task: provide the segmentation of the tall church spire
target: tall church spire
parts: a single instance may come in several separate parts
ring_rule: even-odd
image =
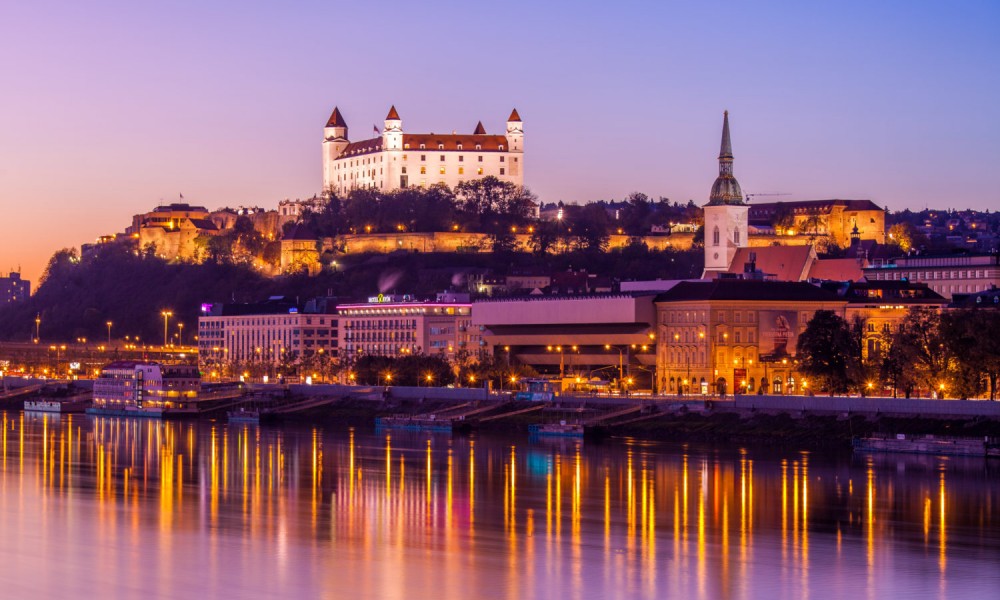
[[[732,204],[743,205],[742,191],[737,181],[733,175],[733,154],[728,115],[728,111],[724,111],[724,119],[719,159],[719,175],[712,187],[709,201],[709,205],[726,204]]]

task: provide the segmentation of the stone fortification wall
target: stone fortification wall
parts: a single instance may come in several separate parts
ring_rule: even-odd
[[[350,234],[337,237],[336,244],[345,254],[370,253],[386,253],[401,250],[423,252],[445,252],[478,251],[485,252],[490,250],[490,242],[487,234],[453,232],[437,232],[433,233],[402,233]],[[687,250],[693,247],[694,233],[677,233],[669,236],[647,236],[640,238],[651,250],[663,250],[668,249]],[[751,236],[749,242],[750,247],[761,247],[775,245],[804,245],[811,242],[808,236],[769,236]],[[628,235],[610,235],[608,249],[620,248],[626,246],[632,238]],[[531,235],[519,233],[516,237],[516,245],[520,250],[529,251]],[[564,249],[560,243],[554,247],[557,252]]]

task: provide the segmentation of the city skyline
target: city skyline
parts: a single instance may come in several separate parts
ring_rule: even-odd
[[[785,192],[789,199],[868,198],[887,208],[993,208],[1000,195],[975,183],[1000,157],[993,142],[1000,130],[989,103],[1000,83],[990,64],[1000,46],[992,33],[1000,8],[986,2],[952,6],[854,3],[827,8],[773,5],[763,9],[718,4],[709,6],[585,5],[576,7],[513,5],[499,14],[489,7],[452,5],[328,6],[308,2],[296,9],[260,6],[248,11],[228,2],[161,9],[109,2],[95,8],[58,2],[14,7],[0,43],[12,92],[0,98],[5,134],[0,141],[0,193],[10,214],[0,227],[5,242],[0,271],[19,267],[26,278],[36,282],[52,252],[125,228],[132,215],[179,197],[210,208],[251,204],[273,208],[281,198],[307,197],[320,191],[322,125],[336,104],[351,125],[352,139],[366,139],[394,103],[408,131],[471,132],[480,119],[489,133],[502,133],[511,106],[518,108],[526,127],[525,182],[544,202],[584,202],[623,197],[634,191],[704,204],[715,176],[719,125],[723,110],[730,110],[737,176],[747,194]]]

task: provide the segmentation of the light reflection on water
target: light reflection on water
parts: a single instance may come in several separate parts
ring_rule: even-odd
[[[731,598],[791,598],[1000,597],[1000,487],[995,483],[1000,464],[980,459],[893,455],[858,456],[739,448],[612,442],[596,445],[564,440],[548,443],[492,436],[465,438],[429,434],[300,427],[281,428],[71,416],[38,416],[5,413],[0,443],[0,581],[9,597],[116,597],[601,598],[626,597]]]

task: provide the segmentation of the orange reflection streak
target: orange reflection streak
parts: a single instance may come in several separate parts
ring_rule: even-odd
[[[946,509],[946,487],[944,466],[942,466],[940,475],[939,492],[939,568],[941,575],[941,584],[944,585],[944,577],[947,565],[947,554],[946,556],[947,542]]]
[[[875,576],[874,565],[875,560],[874,549],[874,531],[875,517],[874,513],[875,501],[875,489],[874,472],[870,458],[867,469],[867,510],[865,526],[866,546],[866,558],[868,570],[868,587],[870,591],[873,589]]]
[[[447,458],[447,477],[445,523],[446,531],[450,531],[453,525],[454,516],[453,509],[453,451],[449,447]],[[512,505],[513,503],[513,497],[515,490],[512,485]],[[512,484],[513,486],[513,477]]]
[[[802,515],[801,538],[801,561],[802,591],[803,597],[808,596],[809,566],[809,533],[808,510],[808,455],[803,455],[801,468],[802,478],[801,489],[802,487]]]
[[[561,539],[562,514],[561,513],[562,503],[561,484],[562,480],[561,463],[561,455],[556,454],[555,459],[555,517],[556,539]]]
[[[426,478],[425,501],[429,510],[432,499],[432,459],[431,440],[428,439],[426,443]]]
[[[475,441],[471,439],[469,450],[469,479],[468,484],[469,506],[469,520],[470,538],[475,539],[470,535],[474,533],[475,513]]]
[[[387,501],[391,499],[392,486],[391,481],[392,466],[391,455],[391,436],[386,434],[385,443],[385,492]]]
[[[610,561],[610,545],[611,523],[611,509],[610,486],[610,479],[609,470],[606,468],[604,482],[604,529],[605,557],[606,561]]]
[[[705,514],[706,492],[705,486],[701,484],[698,496],[697,533],[697,581],[699,593],[699,597],[706,598],[706,585],[707,581],[706,566],[706,543]],[[705,463],[703,463],[700,473],[702,482],[705,482],[707,476]]]
[[[783,562],[787,561],[788,543],[788,535],[787,531],[788,527],[787,519],[788,515],[788,509],[787,505],[788,495],[788,490],[787,471],[788,465],[786,459],[781,459],[781,484],[782,488],[781,493],[781,554]]]
[[[553,476],[551,463],[549,463],[546,474],[546,532],[547,540],[551,541],[552,537],[553,505]]]
[[[799,550],[799,532],[800,528],[799,515],[799,468],[797,460],[792,462],[792,549],[793,559],[797,561],[800,557]]]

